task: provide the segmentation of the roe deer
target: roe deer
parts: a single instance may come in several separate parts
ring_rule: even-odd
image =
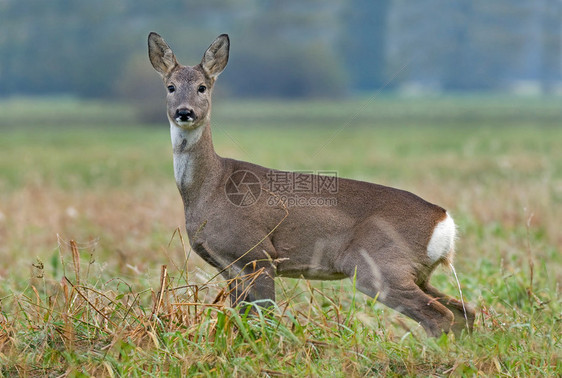
[[[250,163],[221,157],[216,154],[212,143],[210,122],[212,90],[218,75],[225,69],[229,56],[230,38],[225,34],[219,36],[207,49],[199,65],[185,66],[179,64],[169,45],[156,32],[148,35],[149,58],[156,71],[161,75],[167,89],[167,114],[170,125],[175,179],[184,204],[186,227],[190,245],[195,252],[230,280],[230,295],[232,307],[243,301],[275,301],[274,276],[281,276],[324,280],[354,278],[357,289],[420,323],[429,335],[436,336],[451,330],[457,333],[466,327],[470,332],[475,317],[474,310],[439,291],[429,284],[429,276],[439,263],[450,263],[453,256],[456,228],[452,218],[443,208],[427,202],[412,193],[371,183],[323,175],[278,171]],[[287,191],[292,193],[298,193],[299,206],[288,206]],[[242,275],[253,274],[252,280],[243,280]]]

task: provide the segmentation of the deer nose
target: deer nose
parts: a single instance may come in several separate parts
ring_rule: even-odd
[[[181,108],[176,110],[175,118],[177,121],[184,122],[191,122],[195,120],[196,118],[194,111],[191,109],[185,108]]]

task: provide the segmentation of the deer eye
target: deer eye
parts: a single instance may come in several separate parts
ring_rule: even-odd
[[[170,85],[166,87],[168,88],[167,89],[169,93],[171,93],[175,92],[175,88],[176,89],[174,85]]]
[[[207,87],[203,85],[200,85],[198,88],[198,92],[201,93],[205,93],[207,89]]]

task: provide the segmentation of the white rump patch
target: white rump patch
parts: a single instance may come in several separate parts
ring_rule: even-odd
[[[454,246],[456,235],[456,227],[453,219],[447,212],[446,218],[438,223],[434,229],[430,240],[427,247],[427,253],[432,263],[433,263],[443,258],[450,257],[447,259],[452,260],[452,254],[454,250]]]

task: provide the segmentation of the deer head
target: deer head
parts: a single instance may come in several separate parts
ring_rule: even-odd
[[[228,61],[230,44],[228,35],[223,34],[216,38],[206,51],[200,63],[195,66],[184,66],[179,64],[172,50],[158,33],[151,32],[148,39],[149,57],[154,69],[161,75],[167,90],[167,115],[170,123],[182,129],[193,130],[209,122],[210,118],[212,90],[217,77],[224,70]]]

